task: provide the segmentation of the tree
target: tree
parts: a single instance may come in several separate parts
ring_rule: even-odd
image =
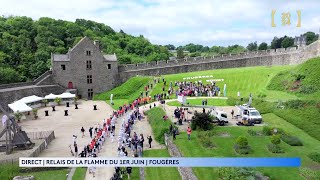
[[[191,53],[190,56],[191,57],[197,57],[201,56],[201,53],[199,52],[193,52],[195,53]]]
[[[287,37],[285,36],[282,41],[281,43],[281,47],[284,48],[286,48],[294,46],[294,39],[290,37]]]
[[[198,129],[203,130],[209,130],[213,128],[213,125],[211,123],[213,119],[213,117],[208,113],[201,113],[195,112],[194,116],[192,117],[192,121],[191,128],[194,130]]]
[[[170,44],[164,46],[168,48],[168,50],[175,50],[175,46]]]
[[[257,42],[252,42],[254,43],[249,43],[247,47],[248,50],[251,51],[256,51],[257,49]]]
[[[280,39],[276,37],[275,36],[271,43],[271,49],[274,49],[281,48],[281,45],[282,39]]]
[[[183,51],[182,48],[181,48],[177,50],[177,58],[180,59],[184,58],[184,56],[185,56]]]
[[[306,42],[307,40],[306,44],[308,45],[314,42],[318,39],[318,35],[317,35],[313,32],[307,32],[302,35],[306,36]]]
[[[267,50],[268,48],[268,44],[264,42],[263,42],[259,45],[258,50]]]

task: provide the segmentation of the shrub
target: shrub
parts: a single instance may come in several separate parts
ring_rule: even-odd
[[[23,115],[21,112],[17,111],[18,112],[14,113],[14,116],[17,121],[20,122],[21,119]]]
[[[263,135],[268,136],[272,135],[272,134],[271,131],[272,133],[272,128],[268,126],[264,126],[262,130]]]
[[[284,130],[280,128],[272,127],[268,126],[263,126],[262,133],[262,134],[266,136],[270,136],[274,134],[275,134],[275,129],[277,130],[277,134],[285,134]]]
[[[38,113],[37,115],[38,112],[38,109],[34,109],[36,108],[32,109],[33,114],[35,119],[39,118],[38,117]]]
[[[292,146],[303,146],[303,143],[302,142],[298,137],[294,136],[286,135],[282,135],[281,138],[281,140],[288,144]]]
[[[285,106],[288,108],[296,109],[300,109],[300,108],[304,107],[305,103],[304,101],[300,100],[290,100],[286,102],[285,101]]]
[[[213,124],[212,126],[211,122],[213,118],[212,118],[209,113],[201,113],[195,112],[194,116],[192,117],[191,128],[193,127],[193,130],[198,129],[198,128],[202,130],[211,130],[213,128]]]
[[[42,102],[43,104],[44,102],[45,108],[47,106],[48,102],[48,100],[47,99],[43,99]]]
[[[280,135],[273,135],[271,138],[271,143],[275,145],[277,145],[281,143]]]
[[[240,147],[244,147],[248,145],[248,141],[246,137],[242,136],[239,136],[236,140],[236,144],[240,146]]]
[[[320,153],[318,152],[314,152],[309,154],[308,153],[308,157],[314,161],[320,163]]]
[[[306,94],[310,94],[316,92],[318,90],[317,87],[316,87],[313,85],[303,85],[302,87],[301,85],[300,92],[301,93]]]
[[[273,153],[284,153],[284,152],[279,145],[275,144],[268,144],[268,150]]]
[[[259,177],[263,177],[262,173],[253,169],[249,168],[239,168],[224,167],[220,168],[217,168],[217,173],[220,179],[223,180],[241,180],[245,179],[248,180],[255,179],[259,179]]]
[[[234,147],[235,151],[240,154],[249,154],[251,152],[251,148],[248,144],[248,142],[247,138],[243,136],[239,136],[236,140],[236,143]]]
[[[59,105],[61,104],[62,99],[58,97],[56,97],[54,101]]]

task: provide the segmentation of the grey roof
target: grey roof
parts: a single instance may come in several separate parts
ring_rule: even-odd
[[[68,54],[53,54],[53,61],[70,61],[69,56],[68,58]]]
[[[112,55],[109,54],[107,55],[103,55],[103,56],[106,62],[107,61],[117,61],[117,58],[115,54],[110,54]]]

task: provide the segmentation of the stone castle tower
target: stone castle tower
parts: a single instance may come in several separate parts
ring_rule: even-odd
[[[61,86],[70,90],[74,90],[80,98],[92,99],[93,94],[101,92],[112,89],[116,84],[118,77],[118,65],[117,58],[115,54],[111,55],[104,55],[101,51],[99,42],[90,40],[88,37],[85,37],[79,41],[73,48],[69,50],[67,54],[52,54],[51,60],[52,62],[52,76],[54,81]]]

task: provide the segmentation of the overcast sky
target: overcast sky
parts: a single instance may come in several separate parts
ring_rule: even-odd
[[[176,1],[172,0],[26,0],[0,0],[0,14],[4,15],[27,16],[37,20],[40,17],[48,17],[72,21],[78,18],[86,19],[107,24],[117,31],[121,29],[125,32],[134,35],[143,35],[155,44],[173,44],[177,46],[192,43],[211,46],[216,45],[226,46],[235,44],[246,45],[250,42],[257,41],[259,43],[263,41],[270,43],[274,36],[281,36],[285,35],[294,36],[309,31],[319,33],[320,23],[320,0],[180,0]],[[291,26],[281,26],[281,13],[291,12]],[[276,27],[271,27],[271,11],[276,9],[275,20]],[[297,10],[301,10],[301,27],[297,29]]]

